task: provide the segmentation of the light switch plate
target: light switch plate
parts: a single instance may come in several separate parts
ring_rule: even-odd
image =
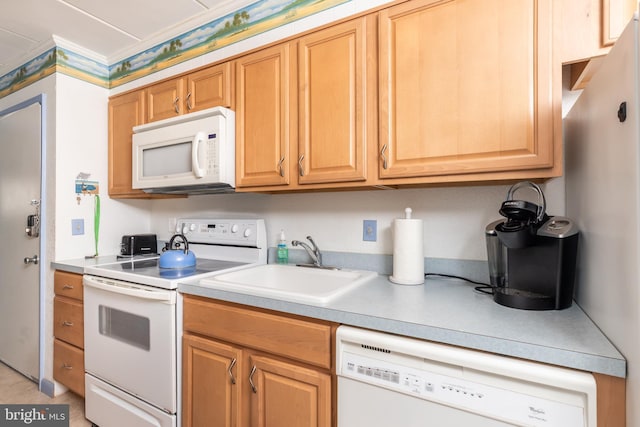
[[[72,235],[83,235],[84,233],[84,219],[72,219]]]

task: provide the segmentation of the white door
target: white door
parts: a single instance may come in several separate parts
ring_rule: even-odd
[[[27,376],[35,380],[39,379],[39,265],[34,262],[25,263],[25,257],[30,261],[40,257],[39,237],[28,237],[25,231],[28,216],[36,213],[36,203],[40,203],[41,191],[41,106],[36,102],[21,109],[6,114],[0,110],[0,203],[0,259],[0,360]]]

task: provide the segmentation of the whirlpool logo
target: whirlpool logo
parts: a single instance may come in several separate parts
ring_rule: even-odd
[[[69,405],[60,404],[56,405],[27,405],[14,404],[12,405],[0,405],[0,427],[28,426],[49,427],[69,427]]]
[[[529,418],[532,419],[545,422],[547,421],[547,415],[545,409],[537,407],[529,406]]]

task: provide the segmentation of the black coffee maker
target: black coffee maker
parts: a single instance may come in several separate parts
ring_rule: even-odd
[[[508,190],[507,199],[502,204],[499,213],[506,218],[490,223],[485,230],[490,277],[493,293],[494,301],[502,305],[519,309],[540,310],[562,309],[570,307],[573,299],[579,232],[574,222],[565,217],[547,215],[545,197],[540,188],[532,182],[524,181],[514,185]],[[538,204],[522,200],[514,200],[514,192],[523,189],[531,189],[537,193]]]

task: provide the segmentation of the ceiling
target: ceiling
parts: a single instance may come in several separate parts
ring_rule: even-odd
[[[2,0],[2,12],[0,16],[0,69],[17,67],[29,59],[29,53],[52,41],[55,36],[88,50],[105,60],[109,64],[191,29],[236,10],[252,2],[246,0],[54,0]]]

